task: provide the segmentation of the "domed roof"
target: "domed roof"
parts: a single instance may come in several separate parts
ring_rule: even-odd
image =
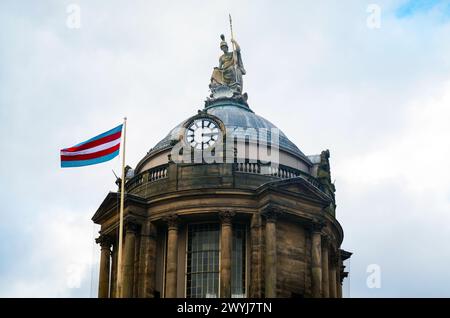
[[[217,102],[205,108],[205,111],[209,114],[215,116],[221,120],[227,129],[232,129],[241,128],[268,129],[277,128],[276,126],[266,119],[254,113],[248,106],[229,100],[224,100],[226,101]],[[310,161],[295,144],[291,142],[281,130],[279,130],[280,142],[280,149],[300,157],[310,165]],[[150,150],[146,157],[150,156],[164,149],[172,147],[171,141],[176,134],[181,128],[186,121],[185,120],[170,131],[166,137],[156,144],[156,146]]]

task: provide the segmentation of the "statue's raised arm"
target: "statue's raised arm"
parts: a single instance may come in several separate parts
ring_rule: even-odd
[[[244,75],[246,74],[243,64],[241,54],[241,50],[239,45],[235,39],[231,39],[231,41],[234,45],[235,49],[234,54],[235,52],[235,61],[236,65],[240,68],[241,74]]]
[[[240,51],[240,47],[236,40],[232,38],[231,41],[234,45],[235,49],[235,51]]]

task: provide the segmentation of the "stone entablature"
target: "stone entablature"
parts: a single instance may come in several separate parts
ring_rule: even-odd
[[[276,168],[258,163],[244,163],[233,163],[211,164],[206,165],[198,164],[165,164],[140,173],[127,181],[126,186],[127,193],[134,194],[146,198],[166,191],[177,190],[183,190],[184,185],[183,180],[188,180],[188,186],[191,190],[193,184],[189,180],[194,178],[197,180],[196,184],[200,187],[226,188],[235,185],[241,187],[254,189],[267,182],[283,179],[291,179],[296,177],[303,178],[313,186],[322,191],[322,186],[316,178],[300,170],[281,165]],[[168,188],[170,181],[175,178],[183,182],[178,182],[175,189]],[[165,183],[164,186],[158,187],[158,183]],[[230,182],[223,182],[228,178]]]

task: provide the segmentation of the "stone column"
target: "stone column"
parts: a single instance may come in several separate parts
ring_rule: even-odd
[[[330,258],[330,262],[329,267],[330,267],[329,272],[329,284],[330,288],[329,292],[330,298],[336,298],[337,296],[336,283],[336,257],[334,249]]]
[[[321,230],[324,225],[317,223],[313,223],[311,231],[311,247],[312,265],[311,263],[312,269],[312,296],[315,298],[320,298],[322,295],[321,291],[322,287],[322,267],[321,260],[322,262],[321,249]]]
[[[265,232],[265,298],[276,298],[277,269],[276,262],[276,222],[277,216],[279,212],[276,210],[270,208],[263,212],[266,219]]]
[[[110,261],[111,251],[110,249],[111,245],[111,241],[109,237],[102,235],[95,240],[101,247],[100,268],[99,277],[99,281],[98,298],[109,298],[109,289],[110,267]]]
[[[111,275],[110,297],[112,298],[116,298],[117,280],[117,275],[118,255],[118,243],[115,241],[113,244],[111,256]]]
[[[337,261],[336,280],[336,297],[338,298],[342,298],[342,285],[341,274],[342,268],[340,255],[338,254]],[[338,252],[339,253],[339,249]]]
[[[249,298],[262,298],[263,265],[262,254],[262,250],[264,246],[262,236],[262,225],[261,216],[258,212],[252,215],[251,224],[251,251],[250,274],[251,278],[250,283]]]
[[[325,299],[330,297],[329,290],[329,265],[328,240],[329,240],[327,236],[323,236],[322,239],[322,295]]]
[[[341,281],[339,277],[337,277],[337,298],[342,298],[342,285]]]
[[[137,224],[130,222],[126,223],[125,245],[124,250],[123,273],[123,283],[122,298],[131,298],[133,295],[134,269],[135,248],[136,240]]]
[[[135,246],[134,267],[133,288],[133,293],[132,297],[138,298],[139,286],[139,276],[138,278],[140,271],[140,260],[141,240],[141,232],[140,230],[136,233]]]
[[[148,221],[142,226],[141,237],[141,246],[139,271],[138,280],[139,289],[138,293],[138,297],[145,298],[154,297],[156,264],[156,226],[152,222]]]
[[[219,213],[221,221],[221,228],[220,267],[220,298],[231,298],[231,268],[232,246],[232,219],[235,213],[231,211],[223,211]]]
[[[178,220],[177,215],[172,215],[165,218],[168,225],[168,231],[167,254],[167,258],[166,281],[166,285],[165,298],[177,298],[177,277],[178,243]]]

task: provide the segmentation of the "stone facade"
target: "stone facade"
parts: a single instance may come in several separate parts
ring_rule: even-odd
[[[342,297],[342,280],[346,274],[342,262],[351,255],[339,249],[343,238],[342,228],[328,209],[332,200],[315,184],[312,176],[301,175],[292,177],[271,176],[239,171],[236,163],[208,164],[178,164],[171,162],[158,168],[159,178],[151,178],[152,170],[140,172],[126,183],[125,207],[124,214],[123,291],[122,297],[186,297],[186,232],[189,225],[201,222],[217,223],[220,227],[220,297],[231,297],[231,253],[233,223],[245,224],[247,232],[245,256],[246,262],[245,277],[246,297]],[[109,193],[93,217],[93,222],[102,225],[98,242],[101,246],[99,297],[116,297],[118,222],[118,193]]]
[[[145,155],[125,181],[124,242],[120,269],[118,263],[119,192],[109,193],[93,217],[94,222],[101,225],[100,236],[97,240],[101,247],[99,286],[99,297],[314,297],[342,297],[342,281],[347,274],[342,262],[352,254],[340,249],[344,232],[335,217],[335,187],[331,181],[330,154],[327,150],[316,156],[306,156],[272,123],[253,112],[247,102],[248,94],[242,92],[242,76],[245,72],[240,55],[240,48],[234,38],[236,61],[222,38],[221,46],[224,54],[218,67],[214,69],[210,87],[212,94],[205,102],[205,108],[181,123]],[[121,290],[117,287],[117,276],[123,278]]]

